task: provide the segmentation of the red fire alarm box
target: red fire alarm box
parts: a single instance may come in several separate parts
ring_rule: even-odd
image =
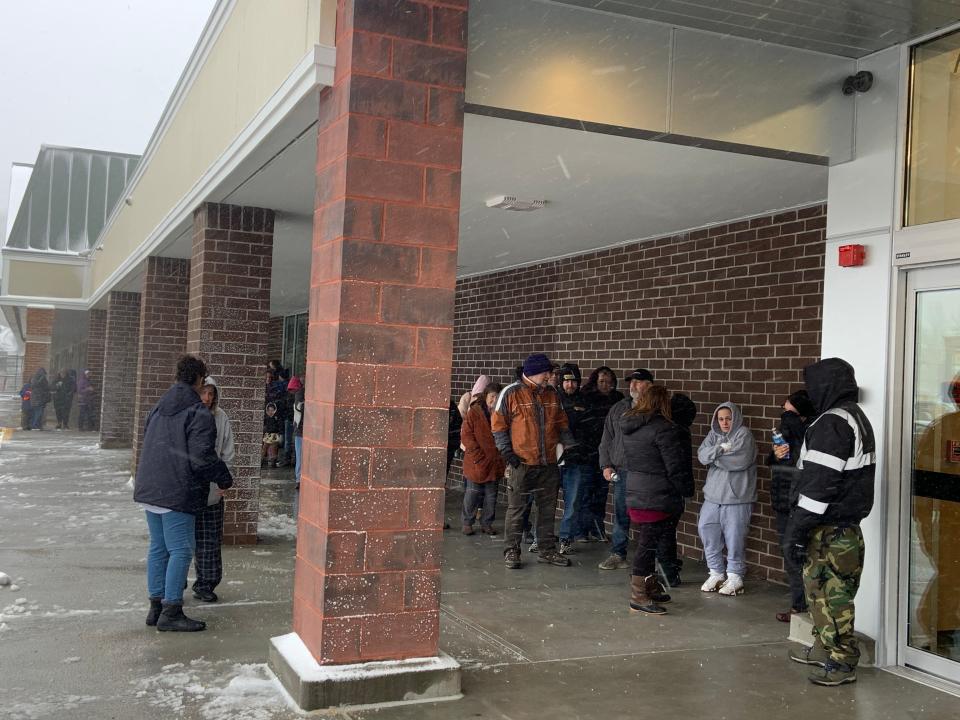
[[[839,265],[842,267],[852,267],[864,265],[865,259],[865,246],[858,244],[844,245],[839,247]]]

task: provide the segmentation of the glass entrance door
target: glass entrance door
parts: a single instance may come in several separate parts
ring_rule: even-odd
[[[901,646],[903,663],[960,683],[960,264],[912,271],[908,274],[907,297],[903,441],[905,479],[910,488],[904,508],[909,514],[909,540],[902,584],[903,629]]]

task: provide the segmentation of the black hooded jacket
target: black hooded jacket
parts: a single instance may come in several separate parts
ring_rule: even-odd
[[[786,541],[795,545],[805,545],[811,529],[821,525],[849,526],[857,524],[870,513],[873,503],[876,446],[872,426],[857,403],[859,392],[852,366],[838,358],[829,358],[806,367],[804,373],[807,390],[819,415],[807,429],[798,464],[800,474],[791,492],[791,517]]]
[[[792,489],[799,475],[799,471],[796,466],[799,460],[805,433],[809,423],[796,413],[790,411],[786,411],[781,414],[780,431],[784,439],[789,444],[790,454],[789,459],[778,460],[772,451],[769,456],[768,461],[771,468],[771,487],[770,491],[771,505],[774,511],[778,513],[789,513]]]
[[[693,495],[694,490],[690,444],[677,425],[659,414],[624,414],[619,421],[626,466],[628,471],[625,481],[626,504],[630,508],[661,511],[674,514],[683,511],[683,498]]]
[[[677,427],[683,441],[683,446],[686,465],[692,469],[693,465],[693,452],[691,427],[697,416],[697,406],[687,395],[680,393],[673,393],[671,397],[671,413],[673,422]],[[684,495],[684,497],[693,497],[694,491],[691,483],[689,494]]]
[[[145,422],[143,442],[135,482],[134,501],[186,513],[195,514],[206,506],[210,482],[216,483],[222,490],[232,487],[233,479],[227,467],[215,453],[216,429],[214,417],[201,401],[195,390],[187,384],[178,382],[168,390],[149,414]]]
[[[594,424],[592,422],[592,410],[585,396],[578,390],[572,396],[561,390],[559,393],[562,406],[567,416],[569,428],[578,444],[564,451],[563,457],[566,464],[596,466],[598,455],[599,437],[596,436]]]

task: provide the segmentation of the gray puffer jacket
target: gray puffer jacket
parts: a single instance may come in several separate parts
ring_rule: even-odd
[[[719,405],[713,414],[710,431],[698,449],[698,458],[701,464],[708,467],[707,479],[704,488],[704,497],[706,501],[722,505],[750,503],[757,500],[756,463],[756,445],[751,431],[743,425],[742,413],[734,403],[728,402]],[[728,434],[721,433],[717,417],[720,409],[728,408],[732,414],[732,427]],[[728,449],[722,448],[723,444],[730,444]]]

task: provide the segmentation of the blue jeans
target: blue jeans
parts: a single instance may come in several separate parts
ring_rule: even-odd
[[[562,541],[571,541],[586,534],[587,528],[582,526],[581,521],[583,510],[593,471],[592,467],[583,465],[568,465],[561,467],[561,475],[564,503],[564,508],[559,530],[559,536]]]
[[[45,409],[46,405],[36,405],[32,407],[32,419],[31,428],[43,430]]]
[[[295,451],[296,456],[295,465],[295,479],[298,484],[300,482],[302,463],[302,436],[298,435],[294,437]]]
[[[611,552],[625,559],[627,553],[628,539],[630,520],[627,512],[625,492],[625,484],[627,473],[626,469],[616,469],[620,479],[614,483],[610,483],[610,488],[614,495],[614,517]]]
[[[173,604],[183,604],[183,592],[195,548],[195,515],[173,511],[166,513],[156,513],[145,511],[150,537],[150,543],[147,558],[147,579],[149,598],[161,598],[165,602]]]

